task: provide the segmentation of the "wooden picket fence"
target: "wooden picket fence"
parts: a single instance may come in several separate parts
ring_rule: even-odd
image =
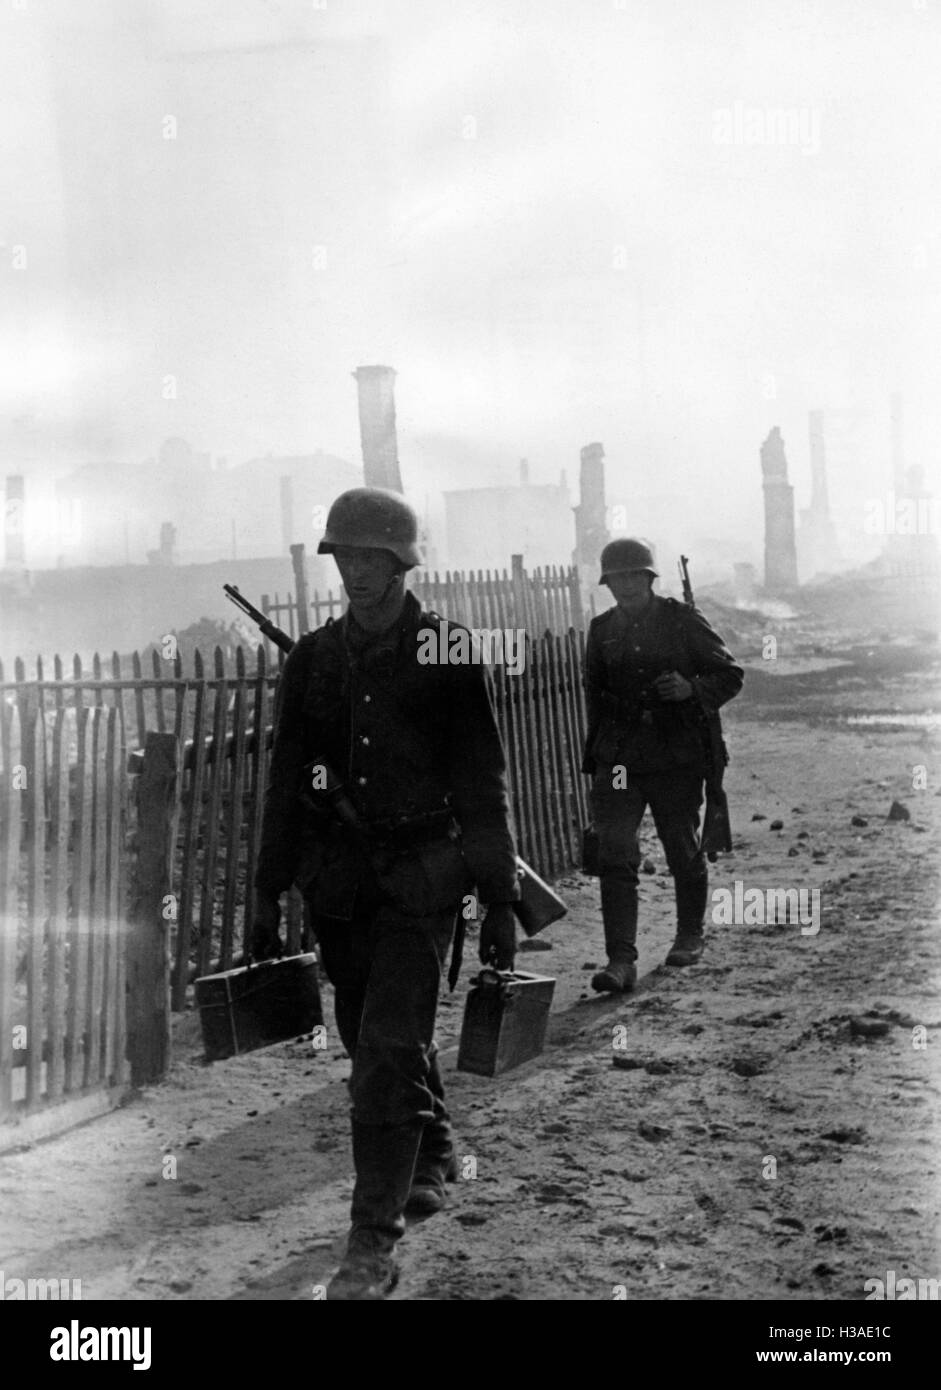
[[[555,567],[537,568],[530,574],[515,564],[510,574],[485,571],[471,572],[419,573],[412,588],[424,606],[470,627],[493,629],[521,629],[535,637],[547,631],[557,634],[585,628],[578,572],[575,567]]]
[[[264,651],[258,651],[255,673],[247,673],[242,650],[238,649],[234,676],[226,674],[217,649],[215,679],[199,675],[186,692],[193,706],[190,738],[180,748],[178,788],[178,839],[172,848],[174,894],[177,905],[172,994],[174,1008],[182,1008],[191,978],[229,968],[249,944],[254,905],[253,869],[258,850],[272,736],[273,698]],[[302,914],[296,895],[289,908],[289,945],[299,950]]]
[[[409,577],[408,586],[425,608],[433,610],[441,616],[476,628],[524,630],[535,637],[547,630],[557,634],[585,628],[585,618],[577,567],[547,567],[525,572],[520,556],[514,556],[511,571],[443,572],[417,571]],[[303,545],[292,546],[296,592],[285,597],[262,595],[261,608],[266,617],[293,639],[346,611],[345,591],[308,594]]]
[[[253,870],[260,842],[263,799],[268,774],[277,670],[272,670],[263,647],[257,648],[252,666],[241,647],[229,663],[217,647],[210,662],[197,652],[190,673],[155,671],[152,677],[104,679],[75,670],[70,680],[5,682],[5,697],[36,728],[114,719],[120,728],[123,708],[128,708],[137,737],[129,741],[128,771],[141,775],[148,762],[143,748],[155,739],[164,758],[173,747],[173,770],[160,775],[173,782],[172,807],[156,815],[154,833],[170,842],[150,848],[154,865],[166,865],[173,1008],[182,1010],[193,978],[237,964],[249,942],[254,909]],[[497,715],[507,754],[511,800],[520,853],[543,877],[554,878],[578,862],[580,826],[587,816],[586,787],[579,768],[586,725],[583,687],[584,633],[572,631],[525,639],[523,670],[514,675],[498,662],[491,667]],[[298,950],[310,941],[300,898],[293,890],[287,902],[288,948]],[[474,626],[500,626],[496,621],[482,621]]]
[[[508,762],[508,781],[520,855],[542,876],[550,880],[580,863],[582,826],[588,819],[587,786],[580,769],[587,725],[583,680],[585,635],[572,629],[566,634],[545,633],[542,638],[527,642],[525,667],[519,675],[511,675],[503,665],[492,666],[497,714]]]
[[[345,611],[348,603],[342,585],[337,593],[329,589],[322,598],[317,589],[308,597],[307,604],[297,602],[295,595],[288,593],[282,598],[276,590],[273,596],[262,594],[259,606],[267,618],[294,640],[304,633],[322,626],[330,617],[339,618]],[[273,644],[269,644],[269,650],[272,655],[278,650]]]
[[[22,720],[31,720],[38,709],[48,722],[57,710],[113,707],[119,710],[129,747],[143,749],[148,731],[172,733],[182,740],[192,739],[195,704],[188,694],[205,680],[210,689],[223,680],[230,682],[230,696],[234,694],[234,683],[245,679],[246,653],[240,646],[229,658],[216,646],[210,663],[197,649],[186,669],[179,655],[168,661],[155,648],[143,655],[137,651],[124,658],[115,653],[107,661],[96,652],[87,670],[78,654],[68,663],[56,654],[51,668],[37,656],[33,675],[28,675],[24,659],[16,658],[12,680],[6,677],[0,661],[0,697],[17,703]],[[284,654],[273,647],[278,660],[272,661],[264,644],[252,650],[258,672],[265,671],[270,689],[275,689]],[[211,664],[212,676],[206,676]]]
[[[178,909],[170,920],[175,922],[173,997],[175,1007],[183,1008],[188,980],[215,965],[226,969],[246,941],[254,905],[249,868],[257,851],[278,668],[272,668],[263,645],[251,654],[238,647],[230,660],[216,647],[209,661],[197,650],[186,673],[179,658],[169,663],[154,651],[151,677],[142,674],[146,664],[136,652],[130,660],[131,678],[123,674],[120,658],[112,659],[113,679],[108,680],[99,657],[87,672],[76,657],[70,678],[45,680],[42,661],[36,663],[36,679],[27,679],[23,660],[15,662],[16,681],[0,680],[4,710],[15,709],[21,726],[52,728],[60,719],[75,721],[112,712],[123,724],[123,710],[130,714],[129,771],[139,775],[147,737],[154,734],[175,738],[183,752],[178,781],[178,836],[174,836],[171,878]],[[289,905],[289,931],[299,943],[303,909],[295,896]],[[63,677],[64,663],[55,657],[53,675]],[[238,942],[233,932],[237,904],[241,926]],[[255,727],[266,731],[263,740],[255,740]]]
[[[23,720],[17,703],[0,704],[0,910],[2,917],[0,947],[0,1134],[8,1122],[34,1118],[30,1139],[43,1134],[46,1112],[67,1106],[71,1124],[109,1107],[126,1082],[126,832],[128,804],[122,721],[118,707],[57,708],[50,722],[34,717]],[[48,1128],[63,1126],[61,1113]]]
[[[228,666],[219,648],[209,664],[197,652],[191,674],[132,679],[73,671],[71,680],[4,682],[0,717],[0,1148],[60,1130],[115,1104],[128,1086],[158,1080],[169,1065],[170,1009],[184,1009],[193,978],[235,965],[249,942],[254,908],[253,871],[259,845],[272,737],[275,676],[261,647],[250,670],[242,648]],[[509,787],[519,851],[538,873],[551,879],[578,863],[580,827],[587,815],[586,786],[579,770],[585,727],[583,632],[526,637],[524,664],[517,675],[498,663],[491,667],[497,715],[507,754]],[[311,943],[300,896],[292,889],[287,902],[287,948],[294,952]],[[144,699],[144,726],[162,709],[163,728],[144,728],[143,748],[126,748],[123,710],[138,716]]]
[[[164,856],[173,866],[171,881],[176,923],[172,968],[172,1007],[183,1009],[192,979],[236,964],[249,945],[254,907],[253,870],[258,851],[272,737],[272,697],[262,659],[254,673],[197,681],[189,696],[194,699],[193,737],[179,746],[176,808],[166,819],[174,837]],[[502,664],[492,666],[496,711],[507,754],[509,790],[520,853],[543,877],[554,878],[579,863],[581,827],[587,817],[586,783],[579,770],[585,731],[583,634],[572,632],[527,642],[523,670],[514,676]],[[287,900],[287,948],[294,952],[310,944],[300,896],[293,889]],[[147,757],[136,752],[131,759],[131,769],[144,769]]]

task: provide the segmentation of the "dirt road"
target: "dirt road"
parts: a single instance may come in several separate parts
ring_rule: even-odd
[[[517,964],[558,978],[545,1055],[494,1081],[454,1071],[466,978],[440,1011],[440,1039],[463,1172],[445,1212],[408,1230],[397,1299],[862,1299],[869,1278],[941,1277],[938,1155],[941,1040],[937,914],[941,767],[932,730],[840,725],[834,715],[903,704],[923,675],[887,665],[877,687],[817,671],[808,718],[792,680],[736,703],[727,717],[733,758],[728,784],[736,831],[735,851],[712,869],[714,890],[789,888],[807,891],[805,924],[714,924],[699,968],[666,971],[661,964],[672,936],[672,891],[659,846],[648,829],[646,848],[654,870],[642,879],[641,984],[630,999],[597,999],[586,984],[602,956],[597,884],[576,875],[562,882],[571,914],[543,934],[552,949],[520,954]],[[341,1253],[352,1181],[347,1131],[346,1075],[327,990],[328,1048],[297,1042],[211,1066],[202,1065],[196,1018],[180,1018],[172,1076],[116,1112],[60,1139],[0,1159],[1,1267],[8,1277],[81,1278],[84,1299],[307,1299],[327,1280]],[[886,820],[893,799],[905,804],[911,819]]]

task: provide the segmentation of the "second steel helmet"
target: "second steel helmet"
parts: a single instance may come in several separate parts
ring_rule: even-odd
[[[418,520],[415,512],[400,493],[380,488],[364,487],[347,490],[335,500],[328,513],[324,537],[318,545],[318,554],[332,554],[337,547],[373,548],[384,549],[392,552],[407,569],[421,564],[422,559],[418,546]]]
[[[657,578],[658,573],[653,566],[653,553],[648,545],[638,539],[617,539],[604,546],[601,556],[601,575],[598,583],[605,583],[610,574],[645,571]]]

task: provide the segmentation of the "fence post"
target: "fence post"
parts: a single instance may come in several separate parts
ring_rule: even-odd
[[[138,849],[127,956],[127,1043],[131,1085],[137,1086],[158,1080],[165,1074],[170,1062],[170,922],[164,915],[164,899],[171,893],[173,848],[175,843],[181,757],[178,741],[172,734],[148,732],[137,792],[138,812]]]
[[[310,606],[306,568],[305,547],[304,543],[291,544],[290,550],[294,572],[295,588],[295,600],[297,611],[298,637],[304,634],[310,630]]]
[[[3,852],[0,861],[0,1117],[12,1108],[13,1034],[17,956],[17,932],[21,870],[22,816],[23,794],[20,777],[14,777],[14,769],[21,769],[25,739],[22,734],[18,707],[14,705],[0,708],[0,750],[3,776],[0,785],[0,846]]]
[[[528,629],[528,605],[526,601],[526,578],[523,566],[523,554],[512,554],[511,559],[511,586],[513,594],[515,611],[513,626]],[[527,633],[527,637],[534,637],[535,633]]]
[[[570,605],[571,619],[570,626],[581,631],[585,626],[584,609],[582,601],[581,579],[578,567],[573,565],[568,572],[568,581],[570,593]]]

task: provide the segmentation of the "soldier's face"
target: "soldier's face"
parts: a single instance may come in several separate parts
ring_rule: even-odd
[[[650,598],[652,586],[652,576],[645,571],[612,573],[606,582],[618,605],[626,612],[633,613],[641,611],[646,605]]]
[[[376,548],[337,547],[333,553],[347,594],[353,608],[369,609],[378,605],[386,596],[390,583],[400,572],[401,568],[395,557],[387,550]]]

